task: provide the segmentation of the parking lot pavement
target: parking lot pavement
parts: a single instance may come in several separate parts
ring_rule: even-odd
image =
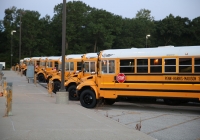
[[[48,93],[47,89],[39,85],[36,86],[34,83],[29,83],[24,75],[22,77],[13,71],[3,71],[7,82],[12,82],[13,86],[12,115],[7,117],[3,117],[5,114],[5,109],[6,97],[0,97],[0,139],[5,140],[67,140],[109,140],[113,139],[118,140],[155,140],[155,138],[144,133],[143,132],[131,129],[125,125],[115,121],[98,113],[93,109],[87,109],[81,106],[79,102],[69,101],[69,104],[56,104],[55,94],[51,97]]]
[[[95,109],[94,111],[115,121],[125,125],[130,128],[134,130],[137,123],[141,122],[141,131],[159,140],[200,140],[200,105],[198,102],[197,104],[191,103],[186,104],[177,106],[170,106],[163,103],[156,103],[136,102],[138,103],[130,102],[117,102],[111,106],[106,105]]]

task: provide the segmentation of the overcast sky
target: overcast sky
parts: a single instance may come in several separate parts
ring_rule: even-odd
[[[116,15],[121,15],[124,19],[125,17],[130,18],[134,18],[137,12],[141,9],[147,9],[151,11],[151,15],[156,19],[154,20],[159,20],[163,19],[170,14],[170,13],[174,15],[174,16],[187,17],[191,20],[195,18],[200,16],[200,0],[80,0],[82,1],[88,5],[99,9],[103,9],[112,13]],[[63,2],[63,0],[0,0],[0,20],[4,18],[5,14],[5,12],[4,14],[5,9],[10,8],[13,6],[17,7],[17,9],[31,10],[38,11],[41,15],[41,17],[43,17],[47,14],[53,17],[53,12],[54,6]]]

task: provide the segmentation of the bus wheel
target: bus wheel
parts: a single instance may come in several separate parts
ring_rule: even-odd
[[[23,71],[24,76],[26,76],[26,70]]]
[[[113,105],[115,103],[116,99],[104,99],[104,104],[107,105]]]
[[[54,81],[53,83],[54,89],[53,87],[53,91],[56,95],[57,90],[58,92],[61,87],[61,85],[60,81]]]
[[[84,90],[80,95],[80,101],[82,106],[88,108],[94,108],[95,107],[97,102],[96,97],[94,92],[90,90]]]
[[[79,98],[76,93],[76,85],[71,85],[68,89],[69,95],[69,99],[72,100],[79,100]]]
[[[43,74],[39,74],[38,77],[38,81],[40,82],[44,82],[45,80],[44,75]]]
[[[179,105],[181,103],[179,99],[164,99],[164,102],[168,105]]]

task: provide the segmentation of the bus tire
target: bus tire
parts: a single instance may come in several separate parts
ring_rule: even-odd
[[[84,90],[80,95],[80,102],[83,107],[90,108],[94,108],[95,107],[97,102],[95,93],[91,90],[87,89],[88,90]]]
[[[72,85],[68,88],[69,98],[71,100],[79,100],[79,98],[76,92],[76,85]]]
[[[53,86],[53,91],[56,95],[57,90],[58,92],[61,87],[61,85],[60,81],[54,81],[53,84],[54,88]]]
[[[23,71],[24,76],[26,76],[26,70]]]
[[[38,81],[41,82],[45,82],[45,79],[43,74],[39,74],[38,77]]]
[[[116,99],[104,99],[104,104],[107,105],[113,105],[116,101]]]

